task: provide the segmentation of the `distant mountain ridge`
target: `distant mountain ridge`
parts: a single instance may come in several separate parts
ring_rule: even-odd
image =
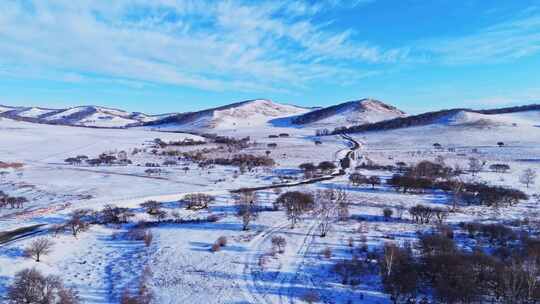
[[[116,109],[98,106],[80,106],[63,109],[52,109],[37,107],[20,107],[0,106],[0,117],[2,117],[29,122],[62,125],[105,128],[122,128],[132,125],[136,125],[156,119],[164,118],[162,114],[154,116],[136,112],[132,113]]]
[[[537,125],[540,125],[540,104],[491,109],[477,110],[463,108],[443,110],[407,116],[404,112],[392,106],[377,100],[366,98],[330,106],[309,108],[279,103],[265,99],[248,100],[208,109],[185,113],[173,113],[157,115],[149,115],[139,112],[133,112],[98,106],[80,106],[63,109],[54,109],[39,107],[9,106],[0,105],[0,117],[36,123],[101,128],[116,128],[145,127],[166,131],[202,131],[212,129],[231,129],[270,125],[285,127],[322,127],[350,132],[376,131],[426,125],[435,123],[456,126],[486,126],[490,124],[504,124],[510,122],[501,115],[528,112],[528,117],[513,117],[518,121],[525,123],[538,121]]]
[[[371,131],[380,131],[412,127],[423,126],[433,124],[440,124],[468,126],[485,126],[490,123],[494,124],[505,122],[501,116],[507,114],[512,114],[528,112],[538,112],[536,124],[540,125],[540,104],[533,104],[529,105],[492,109],[476,110],[465,108],[461,108],[442,110],[430,112],[404,117],[400,117],[388,120],[367,124],[358,125],[339,129],[333,133],[345,132],[350,133],[355,133]],[[536,117],[528,118],[530,122],[534,124]]]

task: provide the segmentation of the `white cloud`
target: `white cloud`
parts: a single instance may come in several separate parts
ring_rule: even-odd
[[[536,9],[528,9],[524,11],[525,15],[512,20],[506,21],[483,29],[475,33],[466,36],[432,40],[421,44],[420,48],[427,51],[437,59],[449,64],[492,63],[506,62],[535,54],[540,52],[540,15]]]
[[[213,90],[270,91],[305,87],[310,81],[321,79],[338,82],[362,77],[370,71],[357,71],[353,66],[358,63],[378,63],[398,60],[407,54],[399,50],[386,50],[355,40],[351,31],[334,31],[327,25],[314,24],[311,18],[326,6],[344,5],[337,2],[268,1],[253,5],[238,1],[157,0],[153,1],[131,0],[89,1],[53,0],[2,1],[0,19],[0,65],[3,73],[18,77],[50,77],[67,81],[88,81],[90,77],[80,75],[93,75],[97,78],[110,78],[129,83],[154,83],[180,85]]]

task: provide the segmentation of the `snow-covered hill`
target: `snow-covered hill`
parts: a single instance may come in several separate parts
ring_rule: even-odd
[[[50,109],[35,107],[16,107],[0,106],[0,116],[18,120],[39,123],[79,126],[91,127],[120,128],[140,124],[162,118],[168,116],[168,114],[152,116],[141,113],[131,113],[126,111],[97,106],[79,106],[66,109]]]
[[[484,110],[458,109],[443,110],[434,112],[429,112],[417,115],[396,118],[369,124],[358,124],[347,129],[348,132],[382,131],[386,130],[433,125],[445,127],[478,128],[493,128],[503,126],[509,126],[514,127],[519,126],[540,127],[540,105],[530,105],[528,106],[507,108]]]
[[[195,112],[180,114],[148,123],[153,129],[168,130],[196,130],[219,129],[232,129],[259,126],[263,126],[273,119],[305,114],[310,109],[296,106],[277,103],[269,100],[259,99],[245,101],[211,109]]]
[[[371,99],[363,99],[356,101],[351,101],[332,106],[319,109],[296,117],[292,120],[293,124],[301,125],[324,126],[332,126],[336,127],[356,125],[376,122],[405,116],[405,113],[394,107],[377,100]]]

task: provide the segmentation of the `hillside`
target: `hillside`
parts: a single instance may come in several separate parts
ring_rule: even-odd
[[[430,125],[440,125],[452,127],[471,127],[480,128],[500,126],[504,125],[509,126],[525,125],[534,126],[540,126],[540,105],[528,105],[524,106],[496,109],[481,110],[463,109],[460,108],[423,113],[422,114],[396,118],[390,120],[367,124],[353,126],[345,129],[339,130],[337,132],[345,131],[350,133],[354,133],[370,131],[379,131]]]
[[[232,129],[241,127],[264,126],[272,119],[307,113],[308,109],[296,106],[277,103],[269,100],[259,99],[255,100],[250,100],[210,109],[194,112],[180,114],[144,124],[162,130],[228,129]]]
[[[323,126],[327,125],[338,126],[347,126],[372,123],[405,116],[405,113],[394,107],[377,100],[371,99],[364,99],[356,101],[351,101],[323,108],[295,117],[292,121],[293,124],[300,125],[310,125]]]
[[[16,120],[38,123],[79,126],[90,127],[115,128],[122,128],[140,124],[167,116],[167,114],[154,116],[148,115],[141,113],[131,113],[126,111],[97,106],[79,106],[66,109],[50,109],[35,107],[14,107],[0,106],[0,116]]]

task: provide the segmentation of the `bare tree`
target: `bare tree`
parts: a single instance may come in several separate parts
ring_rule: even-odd
[[[337,209],[337,204],[338,194],[333,190],[329,189],[327,190],[321,190],[317,192],[315,196],[316,208],[316,213],[320,221],[319,225],[320,237],[325,237],[331,228],[332,223],[336,217]]]
[[[24,252],[26,256],[33,258],[36,262],[40,262],[40,258],[41,256],[49,254],[52,250],[52,248],[54,244],[54,242],[47,238],[42,237],[44,238],[39,238],[35,240],[30,243],[29,247],[26,248]]]
[[[236,216],[242,219],[243,227],[244,231],[248,230],[249,225],[251,221],[255,220],[258,216],[258,210],[259,212],[258,203],[256,192],[250,191],[242,191],[235,199],[235,204],[237,209]]]
[[[341,221],[345,221],[349,219],[350,211],[349,213],[350,202],[349,197],[348,199],[347,192],[343,189],[337,189],[335,190],[338,219]]]
[[[445,221],[449,214],[449,211],[446,209],[440,208],[436,207],[438,208],[433,208],[433,212],[438,223],[441,224]]]
[[[283,253],[285,250],[286,243],[286,239],[282,236],[273,236],[271,240],[273,249],[275,253],[276,252]]]
[[[536,171],[530,168],[523,170],[521,177],[520,175],[519,181],[526,186],[528,189],[530,185],[534,185],[536,180],[537,175]]]
[[[476,176],[483,168],[485,164],[485,162],[481,162],[479,159],[472,157],[471,157],[468,164],[469,166],[469,171],[473,174],[471,175]]]
[[[370,176],[368,180],[369,184],[371,184],[372,188],[375,188],[376,185],[380,185],[381,183],[381,179],[377,176]]]
[[[463,198],[464,184],[461,180],[458,179],[452,183],[452,188],[451,186],[453,196],[452,197],[452,201],[453,205],[452,207],[452,211],[456,211],[458,206],[461,202]]]
[[[79,233],[88,229],[89,225],[88,216],[90,212],[89,210],[83,209],[78,209],[73,212],[70,219],[69,220],[66,224],[70,229],[72,233],[72,234],[76,238]]]
[[[290,191],[292,192],[287,192],[280,195],[277,200],[277,205],[280,205],[284,207],[287,215],[291,223],[291,229],[293,229],[304,213],[313,209],[314,205],[314,200],[312,194],[295,191]]]
[[[32,303],[47,304],[78,304],[79,300],[76,291],[73,289],[65,287],[59,277],[55,276],[45,276],[35,269],[26,269],[17,273],[12,284],[7,288],[7,299],[9,304],[28,304]]]

